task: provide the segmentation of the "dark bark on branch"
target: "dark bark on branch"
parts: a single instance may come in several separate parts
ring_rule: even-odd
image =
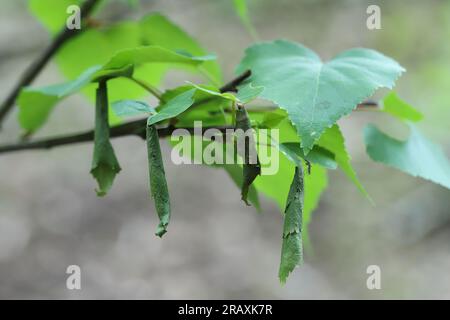
[[[221,86],[220,90],[222,93],[227,92],[236,92],[237,90],[237,86],[243,82],[245,80],[251,76],[251,72],[252,71],[248,70],[246,71],[222,87]]]
[[[22,88],[27,86],[33,82],[36,77],[42,70],[50,60],[67,41],[73,38],[85,30],[88,26],[83,26],[83,28],[79,30],[68,30],[65,25],[64,27],[40,56],[26,69],[18,82],[1,105],[0,108],[0,127],[1,129],[1,124],[5,117],[13,107],[18,96]],[[96,4],[102,0],[86,0],[81,7],[81,19],[87,18],[92,12]]]
[[[73,135],[70,135],[47,139],[38,140],[33,142],[25,142],[17,144],[4,146],[0,147],[0,154],[9,152],[31,150],[46,149],[50,149],[55,147],[74,144],[93,141],[94,137],[94,131],[92,130],[86,132]],[[146,132],[146,125],[147,119],[142,119],[119,125],[111,128],[110,135],[111,138],[130,136],[134,135],[145,139]],[[158,128],[158,134],[161,139],[169,136],[177,129],[182,129],[180,128],[172,127]],[[233,126],[225,126],[221,127],[202,127],[201,135],[207,130],[213,128],[217,129],[223,133],[221,134],[226,134],[226,129],[233,129]],[[195,134],[194,128],[181,128],[186,130],[191,134]]]

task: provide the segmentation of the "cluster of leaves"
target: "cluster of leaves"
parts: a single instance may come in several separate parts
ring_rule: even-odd
[[[235,183],[242,188],[242,199],[259,209],[258,191],[276,201],[284,215],[283,240],[279,276],[283,283],[295,267],[303,261],[303,241],[308,241],[307,226],[322,194],[327,185],[327,170],[341,169],[363,194],[371,201],[352,167],[343,136],[336,121],[352,112],[358,105],[380,88],[392,89],[396,80],[405,70],[395,61],[373,50],[365,49],[354,49],[343,52],[328,62],[323,62],[317,54],[300,44],[284,40],[254,44],[248,48],[236,71],[237,75],[251,69],[251,76],[238,86],[237,92],[221,92],[222,77],[219,63],[197,41],[163,15],[151,14],[138,21],[124,21],[99,28],[90,28],[68,43],[57,55],[56,61],[64,75],[73,81],[42,88],[23,88],[18,100],[20,125],[30,135],[45,124],[55,106],[67,96],[79,92],[96,101],[96,127],[92,173],[98,182],[98,195],[106,195],[120,167],[109,139],[109,127],[120,122],[125,115],[147,114],[147,140],[151,193],[160,221],[156,234],[161,237],[167,230],[170,214],[169,194],[161,154],[157,126],[193,127],[194,121],[203,121],[203,125],[216,126],[234,126],[238,128],[267,128],[279,130],[279,140],[271,139],[271,151],[280,155],[279,171],[274,175],[261,175],[261,164],[251,165],[245,160],[242,168],[239,164],[215,165],[227,172]],[[450,164],[442,150],[422,135],[414,124],[422,119],[422,115],[392,92],[383,99],[377,110],[393,116],[408,124],[412,133],[406,141],[399,141],[387,135],[371,124],[366,128],[364,134],[368,155],[374,160],[450,188]],[[81,2],[74,0],[60,0],[55,9],[55,2],[48,0],[30,0],[30,9],[53,35],[63,24],[67,5]],[[158,87],[167,71],[175,68],[204,75],[205,83],[199,85],[190,83],[160,93]],[[245,1],[234,1],[238,12],[248,29],[256,35],[248,17]],[[274,103],[270,108],[252,108],[253,99],[263,99]],[[150,107],[145,100],[150,93],[161,101],[157,107]]]

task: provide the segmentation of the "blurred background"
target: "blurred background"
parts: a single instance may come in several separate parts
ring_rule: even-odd
[[[329,172],[329,185],[313,217],[310,229],[314,253],[307,256],[306,264],[294,272],[284,287],[280,285],[277,278],[281,241],[282,218],[275,203],[261,196],[262,214],[240,202],[239,191],[224,171],[200,166],[174,166],[170,161],[168,144],[164,143],[166,169],[173,207],[170,231],[162,240],[154,236],[157,218],[148,195],[146,151],[142,140],[132,137],[116,139],[113,143],[123,169],[107,197],[98,199],[94,191],[95,182],[89,174],[92,144],[84,144],[51,150],[7,154],[0,156],[0,298],[65,298],[225,299],[229,298],[346,299],[420,298],[431,299],[450,299],[450,194],[448,190],[370,161],[363,150],[362,129],[369,122],[374,122],[390,133],[405,134],[387,117],[370,112],[354,112],[351,116],[340,120],[356,172],[376,203],[374,208],[340,171]],[[449,120],[450,116],[450,1],[391,0],[387,1],[339,1],[249,0],[251,20],[263,40],[284,38],[300,42],[315,50],[326,59],[350,47],[367,47],[376,49],[400,62],[408,71],[398,82],[397,90],[400,96],[424,113],[426,119],[419,125],[427,136],[441,144],[449,156],[450,152]],[[244,50],[252,41],[237,17],[229,0],[144,0],[139,10],[133,10],[118,1],[102,13],[105,19],[136,19],[150,12],[159,11],[187,30],[210,51],[217,53],[227,79],[231,79]],[[47,31],[28,13],[26,0],[0,0],[0,100],[6,97],[24,69],[50,43]],[[56,108],[47,125],[38,133],[38,137],[90,129],[93,119],[92,107],[82,95],[75,95]],[[14,112],[7,120],[0,135],[0,144],[16,141],[21,132]],[[80,265],[82,272],[82,290],[66,290],[66,267],[73,264]],[[366,26],[366,8],[370,3],[381,6],[382,30],[369,31]],[[33,85],[37,86],[58,83],[64,80],[53,63],[49,65]],[[373,264],[379,265],[382,273],[381,290],[368,290],[366,268]],[[175,75],[166,81],[165,88],[177,85],[180,80]]]

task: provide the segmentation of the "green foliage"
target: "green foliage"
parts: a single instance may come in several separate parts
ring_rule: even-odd
[[[160,147],[158,133],[155,125],[147,125],[146,136],[147,142],[149,173],[149,177],[151,193],[160,222],[157,229],[156,234],[157,236],[161,237],[166,233],[170,218],[170,201],[169,194]]]
[[[395,81],[404,70],[397,62],[373,50],[365,49],[353,49],[340,54],[327,63],[323,63],[317,54],[299,44],[282,40],[278,40],[273,42],[257,44],[247,49],[245,56],[237,70],[238,74],[249,68],[252,72],[251,81],[255,86],[265,87],[260,97],[270,100],[287,111],[301,138],[301,145],[307,154],[325,130],[343,116],[348,114],[363,100],[373,94],[376,89],[384,87],[392,88]]]
[[[190,55],[203,56],[207,54],[207,52],[197,41],[181,28],[160,14],[152,14],[142,19],[140,23],[140,27],[143,43],[147,45],[158,45],[173,51],[189,53]],[[201,69],[213,83],[217,85],[222,82],[222,76],[220,67],[217,61],[207,61],[202,65]]]
[[[218,88],[212,87],[202,86],[194,84],[190,82],[188,82],[191,86],[201,91],[207,95],[224,99],[235,102],[239,102],[239,101],[236,96],[230,93],[221,93]]]
[[[243,145],[244,150],[239,150],[239,142],[237,142],[238,146],[237,149],[243,159],[243,180],[242,184],[241,197],[244,202],[249,205],[247,199],[250,186],[253,182],[261,173],[261,165],[258,158],[254,137],[246,135],[250,132],[253,134],[252,128],[248,114],[244,106],[238,103],[236,114],[236,133],[238,141],[240,140]]]
[[[144,45],[153,45],[186,55],[206,56],[206,51],[186,32],[162,15],[157,13],[146,16],[140,21],[130,21],[120,22],[100,28],[85,28],[83,32],[62,47],[56,56],[56,60],[63,74],[69,79],[74,79],[78,77],[81,71],[96,65],[104,65],[117,52],[124,49],[132,49]],[[217,84],[221,82],[221,72],[217,61],[205,61],[203,65],[191,66],[180,64],[156,63],[142,65],[134,69],[134,76],[152,85],[158,85],[168,70],[175,68],[182,69],[190,72],[201,73]],[[80,4],[82,0],[64,0],[56,3],[52,0],[30,0],[30,10],[53,34],[62,29],[67,18],[66,9],[69,4]],[[125,78],[116,78],[108,82],[109,90],[109,100],[113,101],[129,99],[139,99],[145,95],[147,91]],[[91,101],[95,101],[95,86],[89,86],[82,91]],[[112,111],[110,117],[110,122],[116,124],[119,120]],[[95,55],[90,49],[95,47]]]
[[[413,176],[426,179],[450,189],[450,162],[443,151],[440,146],[427,139],[413,123],[423,119],[423,115],[410,105],[399,98],[395,92],[392,92],[383,99],[383,104],[382,111],[395,117],[408,125],[410,132],[410,136],[404,141],[397,140],[385,134],[373,125],[369,125],[364,129],[364,136],[367,153],[372,160],[377,161],[398,169]]]
[[[249,16],[248,11],[247,1],[245,0],[233,0],[234,5],[236,12],[241,20],[244,26],[252,37],[254,40],[258,39],[258,36],[256,31],[252,24]]]
[[[149,63],[160,63],[183,64],[195,66],[199,65],[204,61],[215,59],[215,56],[189,56],[172,51],[159,46],[143,46],[135,48],[122,50],[115,54],[102,68],[98,73],[102,76],[106,76],[110,73],[116,72],[116,70],[132,66],[136,66]]]
[[[106,82],[100,82],[97,91],[95,126],[94,145],[94,151],[92,163],[91,173],[98,182],[97,196],[104,196],[108,192],[112,185],[116,175],[121,169],[109,139],[110,138],[108,116],[108,109],[107,86]]]
[[[277,145],[280,151],[291,161],[297,166],[300,166],[302,163],[302,158],[310,163],[315,163],[320,165],[328,169],[337,169],[337,164],[334,158],[334,154],[324,148],[319,146],[315,146],[306,156],[303,150],[299,147],[298,143],[294,142],[278,144]]]
[[[34,89],[30,88],[26,88],[22,90],[18,98],[19,114],[19,122],[22,128],[29,132],[33,132],[40,128],[46,121],[51,111],[55,105],[66,97],[77,92],[87,85],[90,82],[93,75],[100,70],[100,66],[95,66],[88,69],[76,79],[62,84],[39,88]]]
[[[111,105],[116,115],[121,116],[132,116],[139,115],[144,113],[148,113],[150,114],[155,113],[155,109],[151,107],[147,104],[145,102],[132,100],[122,100],[115,102]]]
[[[33,15],[37,17],[42,23],[50,32],[51,34],[55,34],[59,32],[66,23],[66,20],[68,16],[66,12],[67,8],[71,5],[76,5],[80,6],[84,0],[29,0],[28,2],[29,8]]]
[[[245,173],[243,173],[243,169],[238,165],[232,164],[224,164],[222,166],[232,179],[236,185],[242,189],[243,184],[248,184],[248,182],[244,182]],[[252,205],[260,212],[260,206],[258,194],[256,189],[253,184],[249,184],[246,196],[246,200]],[[242,196],[242,190],[241,192],[241,198]]]
[[[57,34],[65,25],[68,15],[66,11],[69,6],[74,5],[81,6],[85,0],[28,0],[28,6],[30,11],[34,16],[38,18],[45,28],[47,28],[52,35]],[[101,9],[107,2],[120,1],[126,3],[132,7],[137,7],[139,3],[139,0],[104,0],[99,2],[96,9],[97,11]]]
[[[19,97],[18,102],[20,109],[19,118],[21,126],[29,132],[33,132],[40,128],[45,122],[54,106],[67,96],[75,93],[91,82],[95,82],[109,80],[114,80],[119,77],[126,78],[131,78],[135,69],[139,66],[144,64],[163,63],[170,63],[176,66],[181,64],[197,66],[210,57],[189,57],[174,52],[158,46],[146,46],[122,50],[117,53],[104,65],[100,67],[96,66],[90,68],[84,72],[75,80],[59,85],[34,89],[28,88],[22,91]]]
[[[239,87],[238,90],[236,97],[240,102],[245,104],[250,102],[256,98],[260,95],[264,88],[262,87],[255,87],[250,83],[247,84]]]
[[[395,92],[392,92],[383,98],[382,111],[383,111],[401,120],[407,120],[417,122],[423,119],[423,115],[415,109],[410,105],[399,98]]]
[[[325,190],[328,185],[328,181],[327,170],[320,166],[315,166],[311,169],[311,173],[304,176],[304,197],[303,220],[303,239],[306,248],[311,247],[310,242],[309,235],[308,226],[311,221],[313,211],[317,208],[322,194]]]
[[[125,21],[116,23],[112,25],[99,28],[85,28],[82,33],[65,44],[57,53],[55,60],[62,74],[68,79],[76,79],[82,71],[97,65],[104,66],[119,50],[132,49],[142,46],[140,29],[138,23]],[[119,77],[108,81],[109,94],[109,101],[114,101],[128,99],[139,99],[147,94],[145,89],[136,85],[128,79]],[[148,83],[155,85],[159,84],[168,69],[160,63],[143,64],[135,69],[133,75],[137,78],[144,80]],[[95,101],[95,86],[89,86],[81,91],[87,97],[89,101]],[[119,118],[110,111],[110,123],[115,123],[119,122]],[[95,54],[92,49],[95,48]]]
[[[158,109],[162,109],[164,106],[164,102],[172,99],[182,93],[194,89],[195,91],[193,98],[195,102],[195,108],[190,108],[178,116],[176,126],[185,127],[193,127],[195,121],[201,120],[203,126],[208,126],[221,125],[225,122],[228,123],[228,118],[223,111],[225,107],[229,106],[231,100],[225,98],[219,95],[212,94],[206,90],[202,89],[207,89],[212,92],[217,92],[218,89],[214,86],[208,85],[196,86],[189,84],[165,91],[161,98],[161,103]]]
[[[410,129],[411,133],[407,140],[401,141],[395,139],[383,133],[379,129],[372,125],[366,127],[364,133],[366,148],[368,154],[372,160],[391,166],[409,174],[426,179],[450,189],[450,163],[442,149],[422,135],[415,126],[411,124]]]
[[[194,101],[193,96],[196,90],[197,89],[192,89],[178,95],[172,99],[167,102],[166,104],[161,107],[161,111],[149,117],[148,121],[148,125],[152,125],[157,123],[177,116],[188,109],[189,107],[193,105]]]
[[[272,152],[278,152],[279,160],[279,170],[273,175],[261,175],[255,182],[257,190],[263,193],[277,203],[282,213],[286,206],[286,201],[289,191],[289,185],[286,181],[292,181],[295,168],[295,161],[290,160],[281,152],[272,140]],[[307,227],[311,219],[312,213],[318,205],[321,195],[327,186],[328,182],[326,169],[319,165],[314,165],[310,173],[304,175],[304,182],[305,186],[304,191],[303,228],[302,236],[306,246],[309,246],[309,236]],[[279,129],[280,135],[279,143],[286,143],[297,142],[297,146],[299,139],[290,121],[286,119],[273,128]]]
[[[156,233],[160,237],[166,233],[170,217],[170,200],[156,125],[192,128],[196,121],[202,121],[202,126],[233,127],[244,130],[269,128],[279,130],[279,139],[275,140],[268,133],[270,153],[279,156],[279,170],[273,175],[261,175],[261,163],[250,163],[250,151],[262,146],[249,142],[239,153],[245,164],[208,164],[212,167],[224,170],[241,190],[242,199],[260,209],[258,191],[276,201],[284,215],[283,240],[279,276],[282,283],[303,259],[303,247],[310,246],[307,227],[328,183],[327,171],[339,167],[366,197],[371,200],[352,167],[344,137],[337,123],[340,118],[351,113],[363,100],[369,97],[379,88],[392,88],[396,80],[405,70],[395,61],[373,50],[365,49],[352,49],[344,52],[327,62],[323,62],[316,53],[300,44],[283,40],[256,44],[248,48],[237,70],[239,74],[250,69],[251,77],[233,85],[230,92],[221,92],[222,72],[214,56],[185,31],[161,14],[153,13],[138,21],[123,21],[100,27],[87,24],[79,34],[64,45],[58,52],[55,59],[63,75],[70,80],[62,84],[37,88],[23,88],[17,100],[19,107],[19,124],[28,133],[33,133],[44,125],[54,107],[69,95],[81,92],[96,103],[95,115],[94,151],[91,172],[98,184],[98,195],[103,196],[109,191],[117,173],[121,170],[110,141],[110,125],[121,121],[120,117],[142,115],[147,117],[146,134],[151,195],[160,221]],[[441,148],[424,137],[412,122],[422,121],[423,115],[391,91],[382,101],[380,108],[372,108],[393,116],[409,125],[412,134],[405,141],[395,140],[371,124],[365,130],[365,142],[368,155],[374,160],[450,188],[450,163]],[[81,5],[81,0],[29,0],[30,10],[53,35],[63,29],[67,17],[66,8],[71,4]],[[203,76],[207,83],[197,84],[187,81],[186,85],[159,91],[158,87],[168,71],[174,69],[186,71]],[[250,22],[246,0],[233,0],[235,9],[248,31],[256,38],[256,32]],[[212,145],[226,151],[227,143],[206,141],[202,137],[190,136],[191,148],[199,141],[203,152]],[[143,101],[149,93],[160,100],[157,108],[153,108]],[[265,107],[251,105],[256,98],[268,100],[276,104]]]
[[[272,111],[274,112],[266,113],[264,116],[259,126],[262,128],[271,128],[278,127],[276,126],[282,122],[282,121],[286,119],[287,115],[285,111],[280,109],[276,110]],[[297,138],[297,136],[295,133],[295,137]]]
[[[279,270],[279,276],[281,283],[285,283],[288,276],[294,269],[295,267],[303,262],[302,229],[303,194],[304,190],[303,169],[301,165],[295,167],[295,171],[286,203],[283,232],[283,240],[281,254],[281,260]]]
[[[339,166],[344,172],[347,176],[369,200],[369,201],[373,202],[372,200],[358,179],[356,174],[350,162],[351,158],[346,149],[345,145],[345,141],[337,123],[330,128],[327,129],[321,137],[317,144],[330,151],[335,155],[335,159]]]

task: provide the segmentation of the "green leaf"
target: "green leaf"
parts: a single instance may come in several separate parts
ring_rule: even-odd
[[[190,108],[178,116],[176,126],[183,127],[193,127],[196,121],[202,121],[202,126],[221,126],[225,123],[229,123],[228,118],[231,119],[231,115],[225,114],[223,109],[230,106],[231,102],[229,100],[219,96],[213,95],[203,90],[196,90],[193,96],[195,107]],[[185,85],[165,91],[162,97],[161,101],[169,101],[178,95],[187,91],[191,90],[196,87],[190,85]],[[215,91],[217,88],[213,86],[206,86],[202,85],[201,88]],[[158,107],[158,110],[163,109],[165,107],[164,103]]]
[[[77,78],[80,74],[80,72],[89,68],[94,65],[103,65],[107,63],[115,53],[121,50],[134,48],[142,45],[139,25],[135,22],[121,22],[106,26],[100,28],[94,28],[86,29],[68,42],[59,50],[56,56],[57,65],[64,76],[69,79]],[[109,90],[108,95],[110,101],[114,101],[128,99],[138,99],[148,94],[146,90],[125,78],[116,78],[108,81],[108,86]],[[161,81],[167,70],[167,64],[146,64],[134,69],[134,76],[152,85],[157,86]],[[95,101],[95,86],[89,86],[81,91],[87,97],[89,101]],[[118,123],[120,119],[110,110],[109,119],[112,124]],[[95,48],[95,54],[92,49]]]
[[[62,98],[77,92],[85,86],[91,81],[92,76],[100,70],[101,66],[95,66],[90,68],[85,71],[76,79],[62,84],[54,85],[38,89],[36,90],[44,94],[51,95],[55,96],[59,98]]]
[[[215,57],[211,56],[187,56],[164,48],[159,46],[143,46],[135,48],[122,50],[115,54],[103,67],[101,71],[106,72],[104,71],[110,70],[114,73],[114,70],[123,68],[131,65],[136,66],[148,63],[174,63],[192,65],[198,65]]]
[[[68,17],[67,8],[72,5],[76,5],[80,6],[84,0],[29,0],[28,3],[29,9],[33,15],[37,17],[42,23],[51,33],[51,34],[55,34],[62,30],[62,28],[66,25],[66,21]]]
[[[259,127],[264,128],[273,128],[277,126],[281,122],[286,119],[287,115],[285,111],[280,109],[278,109],[271,112],[267,112],[265,113],[261,123],[260,123]]]
[[[423,119],[423,115],[418,111],[408,104],[399,98],[395,92],[392,92],[385,97],[384,97],[382,106],[381,110],[394,116],[402,120],[407,120],[417,122]]]
[[[149,174],[150,185],[151,193],[160,222],[157,229],[156,234],[157,236],[161,237],[166,233],[170,218],[170,199],[161,152],[158,133],[156,127],[153,125],[147,125],[147,146],[148,152]]]
[[[236,113],[236,125],[237,147],[238,153],[243,157],[243,179],[241,195],[244,202],[249,205],[247,199],[250,186],[253,182],[261,173],[261,166],[258,158],[257,151],[252,128],[246,109],[242,105],[238,105]]]
[[[245,104],[251,101],[257,97],[262,91],[264,87],[254,87],[251,83],[240,87],[238,93],[235,95],[231,93],[227,92],[221,93],[218,88],[210,87],[212,86],[197,85],[191,82],[187,81],[188,84],[205,93],[212,96],[218,97],[234,102]]]
[[[272,144],[272,152],[279,152],[279,167],[277,173],[273,175],[262,175],[255,181],[255,185],[258,191],[275,200],[282,212],[286,205],[286,200],[289,190],[289,185],[286,181],[292,181],[295,164]],[[320,165],[315,165],[311,171],[311,173],[304,176],[304,182],[305,186],[304,191],[303,228],[302,238],[305,248],[311,248],[308,227],[311,220],[313,211],[317,208],[320,198],[328,183],[327,170]],[[290,142],[294,141],[298,143],[299,139],[294,128],[289,120],[285,119],[277,124],[274,128],[279,129],[280,136],[278,141],[282,143]],[[284,113],[280,110],[276,112]],[[306,170],[306,164],[303,169]]]
[[[206,94],[216,97],[218,97],[235,102],[239,102],[239,100],[232,94],[227,92],[223,93],[219,92],[220,91],[216,88],[207,88],[207,86],[205,86],[197,85],[191,82],[187,81],[188,84],[197,89],[204,92]]]
[[[195,107],[188,109],[177,117],[177,121],[175,126],[180,127],[190,128],[194,127],[196,121],[202,121],[202,126],[221,126],[228,123],[231,123],[231,115],[224,112],[224,108],[231,106],[231,101],[218,96],[212,95],[202,90],[196,90],[193,97]],[[191,85],[184,85],[179,87],[165,91],[160,99],[163,101],[169,101],[182,93],[196,88]],[[201,87],[213,91],[217,89],[215,86],[208,86],[202,85]],[[159,111],[165,108],[165,102],[162,102],[158,108]]]
[[[286,182],[292,180],[292,172],[294,169],[294,164],[281,153],[279,154],[280,158],[279,169],[275,175],[261,175],[254,183],[257,190],[275,201],[278,205],[280,210],[284,210],[286,204],[286,200],[289,190],[289,184]],[[312,213],[316,208],[319,202],[321,195],[327,186],[328,182],[326,169],[319,165],[314,167],[310,174],[304,175],[305,190],[304,194],[303,229],[303,239],[305,246],[309,246],[309,238],[308,225],[312,217]]]
[[[144,113],[148,114],[149,113],[154,113],[155,109],[151,107],[147,104],[145,102],[132,100],[120,100],[120,101],[113,102],[112,107],[116,115],[121,116],[130,116],[139,115]]]
[[[272,141],[286,157],[290,160],[297,166],[301,165],[302,162],[301,159],[307,160],[309,162],[318,164],[326,168],[331,169],[337,169],[337,164],[334,158],[334,154],[326,149],[319,146],[314,146],[312,150],[306,155],[304,153],[297,142],[293,142],[278,144],[272,140]]]
[[[62,47],[56,55],[56,60],[64,76],[71,80],[80,76],[80,71],[95,65],[104,65],[117,51],[134,48],[143,44],[157,45],[170,50],[179,51],[183,50],[193,55],[201,56],[206,54],[205,50],[193,39],[178,27],[161,15],[157,14],[143,18],[141,22],[129,21],[121,22],[99,28],[86,29]],[[66,8],[72,4],[80,5],[81,0],[30,0],[30,9],[41,22],[54,33],[58,32],[64,27],[67,17]],[[109,100],[114,101],[128,99],[139,99],[148,93],[134,83],[124,78],[116,78],[108,82],[109,92]],[[154,86],[159,84],[170,67],[185,68],[186,64],[151,63],[142,65],[134,70],[134,76]],[[220,67],[216,61],[206,61],[202,64],[189,65],[188,71],[202,72],[218,84],[221,82]],[[91,101],[95,101],[96,94],[94,86],[89,86],[82,91]],[[110,123],[116,123],[120,121],[114,114],[110,111]],[[95,54],[93,54],[92,48],[95,48]]]
[[[38,88],[24,88],[21,92],[18,98],[19,114],[19,122],[22,128],[29,132],[33,132],[40,128],[46,121],[50,113],[55,105],[66,97],[78,91],[89,83],[93,74],[95,74],[100,68],[100,66],[95,66],[90,68],[83,73],[75,80],[62,84]]]
[[[335,155],[335,159],[339,166],[344,172],[347,176],[367,198],[370,202],[374,203],[373,202],[369,195],[359,180],[351,164],[351,158],[346,149],[345,145],[345,141],[343,136],[338,125],[336,124],[326,130],[317,143],[320,146],[330,151]]]
[[[131,78],[133,75],[135,66],[133,64],[129,64],[122,67],[113,69],[106,69],[103,67],[98,71],[94,74],[91,80],[93,82],[100,82],[105,81],[112,80],[123,77],[124,78]]]
[[[286,205],[286,200],[289,190],[289,186],[288,181],[292,181],[295,164],[276,148],[272,145],[272,152],[279,152],[279,167],[277,173],[273,175],[262,175],[255,181],[255,185],[258,191],[263,193],[267,196],[276,201],[281,211],[283,211]],[[322,193],[325,189],[327,185],[327,170],[321,166],[317,164],[310,173],[304,176],[305,187],[304,196],[303,227],[304,225],[303,238],[306,247],[309,243],[308,232],[308,225],[311,219],[312,212],[316,209]],[[279,142],[282,143],[292,141],[298,142],[298,137],[292,125],[289,121],[283,121],[276,127],[280,133]]]
[[[301,144],[307,154],[326,128],[332,125],[343,116],[348,114],[362,101],[373,94],[377,89],[383,87],[392,88],[396,80],[404,70],[397,62],[373,50],[365,49],[354,49],[341,53],[330,61],[325,63],[314,52],[299,44],[283,40],[278,40],[273,42],[257,44],[247,49],[245,56],[238,68],[237,74],[249,69],[253,72],[249,81],[256,86],[263,86],[264,90],[259,97],[272,101],[288,112],[289,117],[295,126],[301,139]]]
[[[223,164],[225,165],[220,165],[218,166],[222,166],[232,179],[235,184],[240,188],[241,188],[244,182],[243,177],[242,170],[243,170],[239,165],[235,164]],[[258,194],[256,189],[254,185],[253,184],[249,186],[248,193],[248,202],[252,204],[259,212],[261,208],[260,206]]]
[[[148,125],[152,125],[157,123],[177,116],[185,111],[193,105],[194,101],[193,96],[196,90],[197,89],[192,89],[182,93],[170,100],[164,105],[161,107],[161,111],[153,115],[148,118]]]
[[[106,82],[100,82],[97,91],[96,113],[95,122],[96,122],[94,138],[94,152],[92,164],[91,173],[98,182],[97,196],[104,196],[108,192],[112,185],[116,175],[121,169],[116,157],[112,146],[109,139],[110,137],[110,131],[108,119],[108,108],[107,87]]]
[[[244,104],[248,103],[258,97],[264,89],[265,88],[261,86],[255,87],[251,84],[253,83],[248,83],[238,88],[238,91],[236,96],[239,101]]]
[[[257,39],[258,37],[257,33],[252,24],[250,20],[248,12],[247,1],[245,0],[233,0],[235,9],[243,24],[253,39]]]
[[[286,203],[283,233],[283,239],[280,265],[279,270],[279,278],[281,283],[285,283],[288,276],[293,271],[295,267],[303,262],[302,228],[303,195],[304,190],[303,169],[301,165],[300,166],[296,166],[294,175]]]
[[[366,148],[368,154],[372,160],[391,166],[416,177],[420,177],[426,179],[450,189],[450,164],[448,159],[440,146],[435,144],[422,135],[414,125],[410,124],[410,135],[408,139],[404,141],[397,140],[385,134],[373,125],[368,125],[365,129],[364,133]]]
[[[156,13],[143,18],[140,23],[142,38],[145,44],[152,45],[156,45],[175,51],[182,51],[190,53],[192,55],[202,56],[207,54],[207,51],[193,38],[178,26],[160,14]],[[201,65],[201,70],[204,70],[208,77],[211,78],[214,84],[220,84],[222,81],[221,69],[217,61],[208,61]]]
[[[18,103],[20,108],[19,121],[22,127],[30,132],[36,131],[44,124],[54,106],[64,98],[69,95],[75,93],[85,87],[89,82],[96,81],[103,81],[108,80],[108,87],[113,77],[128,77],[133,74],[133,70],[140,65],[147,63],[171,63],[180,64],[197,65],[203,61],[198,57],[187,57],[168,50],[161,47],[151,46],[123,50],[114,55],[103,67],[95,66],[88,69],[73,81],[60,85],[34,89],[27,88],[23,90],[18,99]],[[110,88],[110,91],[114,90]]]

